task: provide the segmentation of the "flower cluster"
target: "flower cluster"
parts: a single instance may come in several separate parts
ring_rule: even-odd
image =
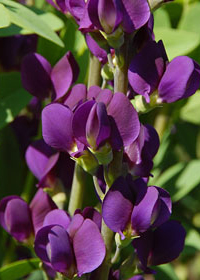
[[[30,53],[24,57],[21,67],[22,86],[41,102],[45,99],[45,105],[41,111],[42,139],[37,140],[27,147],[25,156],[28,167],[37,179],[39,189],[29,205],[21,197],[9,196],[0,201],[0,225],[19,242],[33,243],[36,254],[42,261],[48,274],[53,278],[58,272],[71,279],[75,276],[80,277],[84,274],[90,274],[90,279],[120,279],[143,280],[143,273],[154,273],[151,266],[167,263],[177,258],[183,249],[186,231],[178,221],[170,220],[172,205],[170,194],[160,187],[148,185],[153,165],[153,159],[159,148],[159,136],[152,126],[141,122],[138,113],[145,112],[162,103],[171,103],[190,96],[196,92],[200,83],[200,67],[191,57],[179,56],[169,62],[162,41],[156,42],[153,33],[153,10],[166,1],[128,0],[74,0],[58,1],[46,0],[62,13],[72,15],[83,33],[92,55],[97,57],[97,61],[100,65],[103,83],[101,88],[98,83],[89,84],[87,89],[86,84],[75,84],[79,74],[79,67],[71,52],[68,52],[52,67],[45,57],[37,53]],[[59,208],[44,189],[56,189],[61,182],[68,191],[72,185],[71,196],[68,202],[70,215],[64,210]],[[86,191],[93,178],[95,192],[99,200],[98,208],[101,213],[89,206],[82,211],[83,192]],[[124,264],[130,258],[124,249],[129,246],[132,251],[131,274],[124,276]],[[112,258],[115,248],[119,258]],[[115,262],[115,272],[110,264]],[[87,183],[85,183],[85,173],[87,173]],[[71,209],[73,202],[75,207]]]

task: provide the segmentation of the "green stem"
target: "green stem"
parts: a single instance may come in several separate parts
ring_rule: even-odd
[[[113,231],[110,230],[104,222],[103,220],[102,222],[102,226],[101,233],[103,237],[106,248],[106,256],[103,262],[99,268],[91,274],[91,276],[90,280],[107,280],[108,278],[111,265],[111,256],[113,240],[114,235]]]
[[[75,210],[82,207],[83,200],[85,188],[85,184],[86,174],[82,167],[76,163],[75,166],[73,181],[72,186],[69,203],[68,210],[70,215],[73,215]]]
[[[93,176],[93,180],[96,191],[100,199],[103,201],[105,195],[102,191],[99,185],[98,180],[96,176]]]
[[[119,50],[115,50],[115,52],[117,64],[115,71],[114,78],[114,92],[121,92],[125,94],[127,93],[128,87],[128,70],[130,54],[129,50],[130,44],[130,38],[126,36],[125,37],[125,41],[121,48]]]
[[[91,53],[90,56],[90,64],[89,71],[88,84],[88,88],[89,88],[94,85],[100,85],[101,81],[101,64],[99,60],[94,56]]]

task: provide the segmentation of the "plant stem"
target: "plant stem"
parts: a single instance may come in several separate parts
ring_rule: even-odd
[[[116,59],[117,61],[117,65],[115,70],[114,79],[114,92],[121,92],[125,94],[127,93],[128,87],[128,74],[129,58],[130,54],[129,50],[130,44],[130,38],[125,35],[125,41],[121,48],[117,50],[115,50]]]
[[[82,167],[76,163],[75,166],[74,175],[73,179],[72,186],[69,203],[68,210],[70,215],[73,215],[75,210],[82,207],[83,200],[85,188],[85,182],[86,174]]]
[[[88,88],[89,88],[94,85],[100,85],[101,81],[101,65],[100,61],[96,57],[91,54],[90,55],[90,62],[89,71],[88,84]]]

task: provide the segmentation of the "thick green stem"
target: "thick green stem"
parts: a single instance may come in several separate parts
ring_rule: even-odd
[[[80,165],[76,164],[75,167],[73,180],[71,192],[70,197],[69,205],[68,210],[71,216],[72,215],[73,215],[75,210],[82,207],[83,200],[85,188],[85,184],[86,174],[85,172]]]
[[[126,36],[125,37],[125,41],[121,48],[119,50],[115,50],[116,54],[116,59],[117,65],[115,70],[114,79],[114,92],[121,92],[125,94],[127,93],[128,87],[128,70],[130,54],[129,50],[130,44],[130,38]]]
[[[104,222],[103,220],[102,223],[102,227],[101,231],[104,241],[106,248],[106,256],[101,266],[95,271],[91,274],[91,276],[90,280],[107,280],[108,278],[111,265],[111,256],[113,240],[114,235],[113,231],[110,230]]]
[[[88,88],[94,85],[100,85],[101,81],[101,64],[99,60],[94,56],[91,53],[90,55],[90,64],[89,71],[88,84]]]

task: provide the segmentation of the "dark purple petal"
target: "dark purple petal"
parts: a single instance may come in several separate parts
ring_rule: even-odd
[[[149,102],[149,95],[156,89],[161,78],[165,70],[165,63],[167,59],[164,47],[161,41],[157,43],[154,41],[149,41],[141,51],[135,56],[131,62],[128,72],[128,76],[129,82],[134,91],[139,94],[144,96],[147,102]]]
[[[133,1],[127,0],[121,0],[124,9],[123,10],[123,16],[122,25],[125,32],[130,33],[131,33],[136,30],[143,26],[148,20],[150,16],[150,8],[147,0],[131,0]]]
[[[56,210],[53,210],[48,213],[47,214],[44,219],[43,226],[52,225],[59,225],[63,227],[65,230],[68,227],[71,221],[70,217],[64,210],[58,209],[54,209]]]
[[[95,149],[99,147],[103,142],[109,138],[110,134],[110,124],[107,113],[105,104],[101,102],[102,103],[96,103],[92,108],[89,114],[88,119],[86,125],[86,133],[87,141],[93,149]]]
[[[68,0],[69,5],[70,9],[70,12],[75,18],[78,22],[80,21],[84,14],[84,12],[86,4],[84,0]]]
[[[49,225],[51,226],[47,226],[43,227],[37,232],[35,240],[34,249],[36,253],[36,254],[40,259],[51,267],[50,259],[47,252],[47,246],[49,242],[48,235],[48,234],[54,226],[55,225]]]
[[[24,57],[21,67],[21,72],[22,84],[24,88],[34,96],[35,96],[40,99],[43,99],[49,96],[52,85],[50,75],[51,75],[51,71],[52,69],[50,64],[45,58],[40,55],[36,53],[30,53]]]
[[[80,214],[75,214],[72,219],[70,224],[69,225],[67,229],[67,231],[72,239],[73,239],[77,231],[81,226],[84,220],[83,216]]]
[[[153,242],[153,233],[152,231],[148,231],[144,233],[143,233],[140,238],[138,238],[134,239],[132,243],[134,248],[135,248],[137,255],[142,265],[142,269],[145,270],[146,270],[148,262],[149,255],[151,251]]]
[[[87,93],[87,89],[85,85],[83,84],[78,84],[74,86],[73,86],[70,92],[68,93],[66,98],[64,102],[64,105],[67,105],[73,111],[80,102],[84,102],[86,99]]]
[[[107,63],[107,52],[99,46],[97,42],[88,34],[86,34],[85,37],[87,45],[92,54],[98,58],[100,62],[104,63],[103,64]]]
[[[4,220],[6,228],[5,228],[13,237],[19,241],[23,241],[28,238],[33,230],[31,216],[30,208],[26,202],[19,198],[14,198],[7,201],[7,202],[4,214]]]
[[[67,12],[67,8],[65,4],[65,0],[56,0],[56,5],[53,0],[45,0],[55,8],[58,10],[60,10],[64,13]]]
[[[61,58],[53,68],[51,74],[51,78],[53,85],[55,93],[55,96],[53,96],[53,99],[56,100],[64,96],[67,91],[72,84],[77,78],[79,73],[79,69],[77,64],[71,52],[68,52],[66,55]]]
[[[94,99],[90,101],[88,101],[78,107],[74,114],[72,125],[74,135],[78,141],[79,141],[85,145],[88,145],[86,138],[86,126],[87,120],[91,110],[95,103]]]
[[[46,143],[50,146],[59,150],[70,152],[73,148],[74,143],[72,131],[72,122],[73,114],[71,110],[65,106],[61,104],[58,104],[54,103],[45,107],[42,112],[42,127],[43,137]]]
[[[98,5],[99,1],[102,1],[100,0],[88,0],[88,11],[89,17],[92,23],[97,29],[102,30],[102,28],[101,24],[99,20],[98,9]]]
[[[143,199],[138,204],[134,206],[133,211],[131,217],[131,222],[133,230],[137,233],[144,232],[150,228],[152,221],[152,219],[154,207],[158,199],[158,197],[159,193],[157,189],[153,187],[149,187],[148,186],[147,191]]]
[[[118,26],[121,23],[123,15],[119,5],[120,3],[119,1],[107,0],[99,0],[98,3],[98,15],[100,23],[106,33],[112,33]]]
[[[115,121],[116,124],[121,137],[123,141],[124,146],[126,146],[130,144],[138,137],[140,129],[140,125],[137,113],[134,108],[133,106],[128,99],[123,93],[115,93],[107,109],[108,115],[112,116]]]
[[[52,210],[57,208],[56,204],[53,201],[47,193],[46,193],[41,189],[39,189],[36,193],[30,204],[31,213],[32,215],[32,219],[34,227],[35,232],[36,232],[42,227],[45,216]]]
[[[154,231],[153,236],[153,244],[149,258],[149,264],[152,265],[157,265],[170,262],[179,256],[179,255],[183,249],[184,245],[184,242],[186,234],[185,230],[179,222],[172,220],[170,220],[160,226]]]
[[[88,219],[86,219],[76,233],[73,239],[73,244],[74,250],[77,266],[78,272],[78,276],[80,276],[85,273],[88,273],[96,269],[102,263],[106,253],[105,245],[103,239],[97,226],[92,220]]]
[[[42,140],[37,140],[30,145],[26,151],[25,158],[26,158],[26,162],[29,168],[34,175],[40,180],[49,173],[49,172],[55,165],[58,160],[59,154],[60,153],[55,153],[50,146],[49,146]]]
[[[200,83],[200,67],[195,61],[188,57],[184,56],[180,56],[173,59],[167,66],[167,68],[160,82],[158,89],[158,94],[161,102],[165,102],[169,103],[174,102],[180,99],[188,97],[195,93],[199,87]]]
[[[169,193],[165,190],[161,188],[157,187],[156,188],[159,193],[159,198],[158,209],[154,209],[154,214],[156,218],[155,222],[153,223],[153,227],[157,227],[164,223],[165,222],[169,219],[172,211],[172,204],[171,199]]]
[[[102,216],[106,224],[112,231],[122,233],[125,229],[129,221],[132,212],[133,206],[132,199],[133,201],[133,196],[131,191],[126,181],[123,177],[119,177],[113,184],[106,195],[103,201],[102,210]]]
[[[50,259],[52,267],[57,271],[62,273],[66,273],[69,268],[74,264],[74,256],[72,246],[70,242],[70,238],[67,232],[63,227],[59,226],[53,226],[49,232],[48,234],[50,253],[49,251],[50,257]]]
[[[5,210],[8,202],[13,199],[21,199],[22,201],[21,197],[14,195],[10,196],[8,196],[4,198],[0,201],[0,224],[7,232],[8,230],[8,229],[5,222]]]

